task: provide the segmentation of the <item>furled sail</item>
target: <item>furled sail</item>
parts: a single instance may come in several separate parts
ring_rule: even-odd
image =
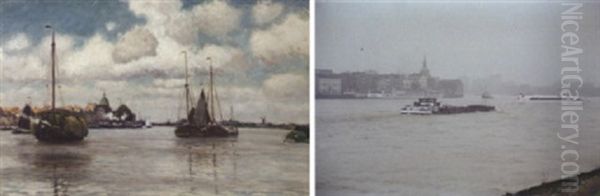
[[[202,90],[194,112],[195,112],[193,116],[193,121],[192,123],[197,126],[205,126],[209,123],[211,118],[210,118],[208,110],[208,106],[207,102],[206,97],[203,90]]]

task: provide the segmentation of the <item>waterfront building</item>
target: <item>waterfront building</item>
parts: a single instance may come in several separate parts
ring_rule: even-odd
[[[341,95],[342,93],[342,82],[340,78],[321,78],[318,80],[318,84],[319,94],[324,95]]]
[[[463,83],[457,79],[442,79],[432,76],[428,66],[426,57],[424,57],[422,63],[420,71],[415,73],[405,74],[379,74],[375,71],[335,73],[329,69],[317,69],[316,74],[316,90],[317,97],[328,97],[340,95],[345,96],[362,97],[398,98],[407,96],[414,97],[426,96],[443,97],[463,97]]]

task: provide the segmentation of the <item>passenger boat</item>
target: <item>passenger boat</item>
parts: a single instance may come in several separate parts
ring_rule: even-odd
[[[519,102],[536,101],[580,101],[583,100],[579,97],[564,97],[557,95],[525,95],[521,93],[518,97],[517,99]]]

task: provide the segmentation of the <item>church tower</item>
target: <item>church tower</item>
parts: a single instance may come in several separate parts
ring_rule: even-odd
[[[429,84],[430,74],[428,69],[427,66],[426,56],[424,56],[424,59],[422,64],[422,68],[420,72],[419,71],[419,76],[418,80],[419,86],[421,89],[422,90],[426,90],[430,87]]]

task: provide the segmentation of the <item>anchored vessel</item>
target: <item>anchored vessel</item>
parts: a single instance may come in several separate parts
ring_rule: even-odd
[[[482,105],[455,106],[446,105],[442,105],[438,102],[436,98],[419,98],[418,101],[414,102],[413,105],[407,105],[401,109],[401,114],[415,114],[420,115],[443,114],[454,114],[459,113],[480,112],[487,112],[496,110],[494,106]]]
[[[581,101],[581,98],[577,97],[578,98],[570,97],[562,97],[558,95],[527,95],[527,96],[521,93],[517,99],[521,102],[532,101]]]
[[[30,105],[26,104],[23,108],[17,122],[17,126],[12,129],[12,133],[15,134],[31,134],[31,119],[33,115],[33,111]]]
[[[178,137],[217,137],[238,136],[238,131],[236,126],[226,126],[221,124],[215,120],[214,109],[215,91],[213,83],[213,76],[212,65],[209,67],[210,71],[210,88],[209,97],[208,99],[202,89],[195,109],[192,107],[189,111],[189,89],[187,71],[187,57],[186,59],[186,82],[185,86],[186,98],[186,113],[188,113],[188,120],[182,125],[177,126],[175,130],[175,135]],[[207,102],[210,101],[210,104]]]
[[[88,129],[84,117],[79,114],[69,110],[56,108],[55,105],[55,86],[56,82],[55,73],[55,34],[53,29],[52,34],[51,53],[52,65],[51,67],[52,77],[51,81],[52,97],[51,109],[40,113],[39,118],[33,127],[33,134],[39,141],[52,142],[79,141],[84,139],[88,134]],[[51,26],[46,26],[46,28],[51,28]]]
[[[310,134],[309,133],[309,126],[307,125],[295,125],[292,129],[286,136],[284,140],[285,141],[290,141],[297,142],[308,143],[309,141]]]

